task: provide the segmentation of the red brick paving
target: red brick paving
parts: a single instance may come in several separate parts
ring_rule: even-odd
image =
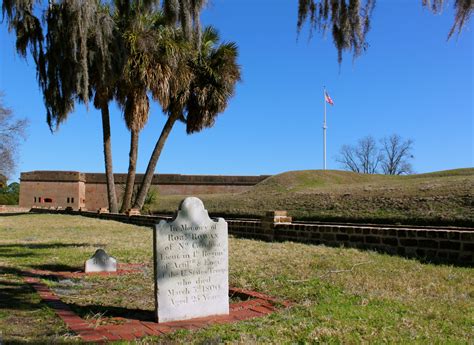
[[[65,322],[69,329],[75,332],[83,341],[99,343],[118,340],[132,340],[146,336],[158,336],[181,329],[195,330],[213,324],[231,323],[252,318],[265,316],[274,312],[280,307],[289,307],[291,303],[279,300],[261,293],[242,289],[229,288],[230,295],[240,297],[246,300],[230,304],[229,315],[209,316],[188,320],[158,323],[118,317],[113,319],[124,322],[116,325],[112,324],[100,326],[85,321],[72,311],[68,305],[60,300],[45,284],[41,283],[38,277],[51,276],[59,278],[76,278],[84,276],[84,272],[56,272],[41,270],[31,270],[25,279],[38,293],[44,302]],[[97,275],[118,275],[139,272],[142,265],[122,265],[117,272],[99,273],[93,273]]]

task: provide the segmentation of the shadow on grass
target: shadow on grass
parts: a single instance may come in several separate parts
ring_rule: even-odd
[[[122,318],[132,320],[155,322],[155,318],[154,311],[150,310],[132,309],[114,306],[96,305],[87,305],[67,304],[71,309],[82,318],[85,319],[100,315],[100,318]],[[253,298],[249,295],[237,292],[229,293],[230,303],[235,303],[245,301]]]
[[[0,310],[33,310],[40,309],[42,306],[40,302],[32,302],[32,300],[35,296],[36,293],[30,285],[21,281],[9,280],[5,276],[0,282]],[[0,274],[7,274],[14,275],[16,278],[28,275],[28,272],[22,271],[22,270],[10,267],[0,267]]]
[[[39,264],[37,265],[32,265],[28,266],[30,267],[37,270],[41,270],[55,272],[82,272],[84,268],[80,267],[61,264]]]
[[[23,345],[27,344],[30,345],[34,343],[36,345],[48,345],[52,344],[52,341],[45,336],[45,340],[35,338],[33,343],[31,340],[27,340],[9,339],[7,336],[4,340],[4,343],[10,345]],[[71,340],[64,340],[56,338],[55,339],[53,343],[56,344],[80,344],[80,342],[78,341],[71,342]]]
[[[8,275],[8,274],[17,276],[17,278],[28,277],[32,277],[35,276],[30,273],[30,272],[19,269],[14,267],[8,266],[0,266],[0,275]]]
[[[132,309],[114,306],[94,305],[90,305],[82,306],[74,304],[67,304],[71,309],[82,318],[84,319],[99,315],[103,318],[118,318],[116,317],[141,321],[148,321],[155,322],[154,312],[150,310]]]
[[[4,257],[6,258],[10,257],[13,258],[30,257],[36,255],[32,252],[26,252],[20,253],[16,252],[12,253],[3,253],[0,249],[0,257]]]
[[[76,247],[93,246],[89,243],[64,243],[56,242],[54,243],[26,243],[0,244],[0,250],[11,250],[15,248],[22,249],[48,249],[59,248]],[[104,244],[94,244],[93,247],[100,246],[104,246]]]
[[[102,244],[96,244],[92,245],[88,243],[61,243],[58,242],[54,243],[26,243],[0,244],[0,257],[9,258],[17,258],[28,257],[43,256],[46,254],[32,251],[33,250],[58,249],[59,248],[87,247],[89,246],[100,247],[106,246]],[[71,270],[67,268],[61,271],[67,271]],[[54,271],[54,269],[42,268],[46,270],[46,269]],[[74,271],[77,271],[77,268],[74,268]]]
[[[0,275],[13,275],[21,279],[28,277],[38,278],[47,280],[56,281],[60,280],[62,278],[58,277],[53,271],[51,274],[44,274],[36,273],[19,269],[14,267],[4,266],[0,266]],[[62,269],[66,267],[72,272],[77,272],[78,270],[77,268],[69,266],[58,267]],[[42,265],[38,265],[29,267],[34,267],[39,270],[41,270]],[[14,283],[20,285],[29,286],[29,285],[25,283]],[[2,284],[3,279],[0,283],[0,289]],[[50,270],[45,268],[44,270]],[[44,265],[47,266],[49,265]],[[50,265],[53,266],[55,265]],[[57,271],[60,272],[62,271]]]
[[[21,216],[29,214],[29,212],[27,211],[23,212],[19,212],[5,213],[0,213],[0,217],[10,217]]]
[[[20,281],[9,280],[3,277],[0,281],[0,309],[34,310],[42,307],[43,303],[33,303],[31,300],[37,292],[27,283]],[[153,311],[136,309],[131,309],[113,306],[92,305],[82,306],[74,304],[69,304],[69,307],[80,316],[84,318],[90,317],[99,314],[103,317],[120,317],[128,319],[133,319],[143,321],[154,321],[154,315]],[[4,266],[0,266],[0,275],[12,275],[16,278],[33,277],[44,279],[50,279],[57,280],[57,277],[51,276],[39,275],[13,267]],[[57,266],[56,268],[61,271],[75,269],[74,267],[63,265],[34,265],[36,269],[46,269],[51,270],[52,266]]]

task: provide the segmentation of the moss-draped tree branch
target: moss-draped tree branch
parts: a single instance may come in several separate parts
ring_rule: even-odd
[[[324,33],[330,30],[336,48],[338,53],[338,62],[341,63],[343,52],[347,52],[352,53],[353,58],[357,58],[368,46],[366,36],[370,28],[372,13],[377,0],[299,0],[298,5],[297,31],[298,35],[305,23],[309,23],[310,27],[310,39],[315,29],[316,31]],[[454,4],[455,14],[454,22],[448,34],[448,40],[457,31],[459,35],[463,28],[468,22],[472,13],[474,6],[473,0],[455,0]],[[441,13],[446,0],[422,0],[422,5],[435,13]]]

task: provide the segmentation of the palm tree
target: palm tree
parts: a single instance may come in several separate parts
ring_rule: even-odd
[[[145,8],[138,3],[133,6],[129,6],[120,11],[122,19],[120,24],[122,27],[123,37],[127,53],[127,59],[124,68],[124,76],[121,80],[118,90],[118,100],[123,109],[125,122],[127,127],[130,131],[130,142],[129,165],[126,183],[120,212],[124,212],[130,208],[135,182],[137,157],[138,153],[139,132],[143,129],[148,119],[149,111],[149,100],[147,94],[150,76],[153,72],[150,65],[149,52],[150,54],[150,38],[152,35],[150,25],[151,19],[149,13],[149,8]],[[142,11],[146,13],[142,15]]]
[[[139,132],[143,129],[148,119],[149,109],[149,102],[146,90],[142,90],[142,92],[137,92],[134,90],[128,94],[125,103],[124,115],[126,124],[131,134],[130,139],[129,165],[124,194],[120,211],[122,213],[130,209],[132,201],[133,189],[135,184],[136,170],[136,165],[138,153]]]
[[[180,120],[185,123],[187,133],[191,134],[214,125],[216,117],[226,109],[229,100],[234,94],[236,85],[240,78],[240,67],[237,63],[237,45],[232,42],[219,44],[219,35],[213,27],[207,27],[202,33],[199,49],[195,49],[190,57],[181,64],[189,66],[187,70],[183,67],[177,69],[181,71],[178,77],[180,81],[175,83],[186,87],[178,87],[167,94],[167,101],[162,102],[163,109],[168,118],[152,153],[145,175],[133,207],[138,209],[142,208],[147,194],[150,187],[156,166],[166,141],[176,121]],[[182,82],[188,78],[190,83]]]
[[[123,31],[127,55],[123,77],[119,85],[117,98],[124,110],[124,116],[126,124],[131,133],[128,173],[121,211],[124,212],[129,209],[132,203],[132,198],[135,181],[139,134],[147,122],[149,114],[149,98],[146,92],[150,91],[153,98],[165,106],[167,101],[166,94],[177,87],[170,80],[182,74],[182,68],[177,62],[183,60],[188,48],[182,39],[179,31],[172,26],[167,25],[167,21],[163,13],[152,8],[135,7],[134,14],[128,16],[126,27]],[[182,87],[183,82],[181,78],[178,87]],[[181,71],[177,70],[179,65]]]

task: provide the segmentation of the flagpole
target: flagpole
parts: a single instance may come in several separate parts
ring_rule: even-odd
[[[324,92],[323,96],[324,104],[324,113],[323,132],[323,169],[326,170],[326,131],[327,127],[326,122],[326,91],[325,86],[323,92]]]

